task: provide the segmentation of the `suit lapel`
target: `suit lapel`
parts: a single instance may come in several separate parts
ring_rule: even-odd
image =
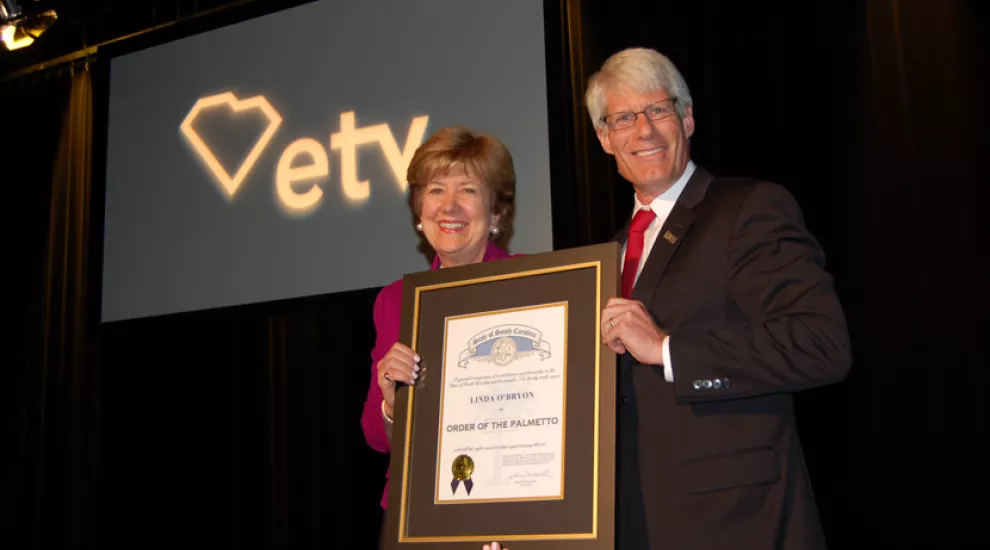
[[[694,222],[696,214],[691,210],[676,203],[661,229],[637,281],[632,291],[631,299],[640,301],[646,305],[650,303],[660,280],[670,261],[678,249],[687,231]]]
[[[663,225],[652,248],[641,273],[633,289],[631,298],[646,304],[650,303],[669,263],[682,243],[684,238],[697,216],[693,209],[702,201],[713,176],[698,166],[688,182]]]

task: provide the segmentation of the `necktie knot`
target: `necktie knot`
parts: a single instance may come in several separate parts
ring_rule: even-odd
[[[656,214],[651,210],[641,208],[635,215],[630,225],[622,273],[622,295],[626,298],[630,297],[636,278],[644,247],[644,231],[652,222],[656,218]]]
[[[635,214],[630,227],[630,232],[643,233],[656,217],[656,215],[652,210],[646,209],[640,209]]]

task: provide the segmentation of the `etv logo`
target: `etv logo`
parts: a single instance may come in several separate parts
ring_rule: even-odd
[[[266,148],[282,122],[282,118],[266,98],[260,95],[240,101],[231,91],[198,99],[180,126],[180,133],[228,198],[232,199]],[[354,203],[363,203],[370,195],[370,181],[357,178],[357,150],[359,146],[377,143],[385,156],[399,189],[404,193],[408,186],[405,173],[414,151],[422,144],[429,119],[428,115],[414,117],[410,124],[405,144],[401,151],[388,124],[380,124],[356,128],[354,110],[340,113],[340,130],[330,136],[330,150],[340,150],[341,172],[341,188],[345,198]],[[278,159],[275,180],[275,188],[278,199],[287,212],[298,215],[306,214],[316,207],[322,198],[323,192],[316,182],[331,175],[327,151],[319,141],[311,138],[299,138],[288,145]],[[232,175],[219,161],[211,148],[193,128],[194,122],[203,111],[227,105],[235,115],[257,109],[268,120],[268,124]],[[295,163],[305,158],[305,162]]]

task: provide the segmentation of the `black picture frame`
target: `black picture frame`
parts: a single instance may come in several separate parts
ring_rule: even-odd
[[[536,549],[567,549],[610,550],[614,548],[616,375],[614,352],[600,341],[600,313],[609,299],[619,294],[619,243],[601,244],[406,275],[403,280],[403,314],[399,340],[420,354],[421,375],[415,386],[402,386],[397,390],[392,440],[385,549],[425,548],[478,549],[494,540],[515,550]],[[443,366],[445,319],[449,317],[567,302],[564,449],[566,460],[561,498],[512,502],[488,502],[438,505],[434,498],[438,472],[449,470],[438,466],[440,387]]]

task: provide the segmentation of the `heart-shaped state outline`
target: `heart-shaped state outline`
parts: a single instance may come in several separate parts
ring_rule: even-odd
[[[263,95],[259,95],[239,101],[231,91],[201,98],[195,103],[180,126],[181,132],[227,193],[229,198],[233,196],[264,150],[282,122],[282,118]],[[201,111],[228,103],[235,113],[257,108],[268,118],[269,123],[235,173],[232,177],[220,163],[210,148],[191,126]]]

